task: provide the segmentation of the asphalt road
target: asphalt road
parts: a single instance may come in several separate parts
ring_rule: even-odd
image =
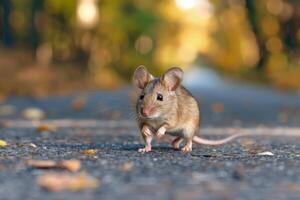
[[[300,137],[289,137],[255,136],[244,138],[220,147],[194,146],[193,152],[188,154],[172,150],[166,142],[154,146],[153,153],[141,154],[136,151],[141,146],[140,139],[136,134],[136,130],[129,127],[103,128],[60,128],[54,132],[37,132],[35,128],[5,128],[1,130],[1,137],[6,139],[9,145],[0,150],[0,199],[72,199],[76,200],[89,199],[215,199],[300,199]],[[53,170],[44,170],[31,168],[24,163],[29,159],[49,159],[53,160],[72,159],[79,159],[82,165],[81,170],[87,172],[102,183],[97,189],[78,192],[48,192],[38,186],[37,178],[43,174]],[[97,153],[93,155],[86,155],[81,152],[86,149],[96,149]],[[273,152],[272,156],[258,154],[266,151]],[[130,163],[131,167],[123,170],[124,163]],[[36,144],[36,148],[30,147],[30,143]],[[219,138],[223,136],[213,136],[209,138]]]
[[[300,199],[300,130],[298,129],[300,120],[300,97],[296,94],[276,91],[271,89],[224,80],[207,72],[201,72],[196,76],[200,81],[192,80],[197,72],[192,72],[185,83],[201,103],[202,107],[203,120],[201,129],[203,137],[212,138],[221,138],[233,131],[245,130],[252,135],[237,140],[231,143],[217,147],[199,145],[195,146],[192,153],[185,154],[179,151],[172,150],[166,142],[154,145],[153,153],[141,154],[136,151],[142,144],[134,123],[132,104],[130,98],[130,88],[114,91],[82,92],[67,96],[54,96],[40,99],[11,97],[0,104],[0,115],[1,121],[0,138],[9,144],[5,147],[0,149],[0,200],[39,199],[166,199],[170,200],[195,199]],[[81,170],[86,172],[101,182],[100,186],[95,189],[73,192],[50,192],[43,189],[37,184],[37,178],[46,173],[56,171],[65,171],[51,169],[43,170],[30,167],[24,163],[29,159],[55,160],[72,159],[77,159],[81,161]],[[38,108],[43,112],[45,121],[30,120],[25,116],[23,111],[31,107]],[[55,125],[55,130],[38,131],[39,124],[45,124],[50,127]],[[93,155],[88,155],[81,153],[86,149],[96,149],[97,153]],[[265,151],[274,155],[259,155]],[[203,81],[208,77],[211,82]]]

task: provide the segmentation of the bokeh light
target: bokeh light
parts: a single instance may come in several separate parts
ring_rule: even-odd
[[[198,0],[175,0],[178,7],[184,10],[190,9],[195,7],[197,4]]]
[[[152,50],[153,46],[153,42],[152,38],[146,35],[142,35],[140,36],[139,36],[135,43],[135,48],[138,52],[142,54],[146,54],[150,52]]]
[[[77,12],[77,16],[79,24],[83,27],[87,28],[91,28],[95,26],[98,21],[99,17],[99,12],[96,4],[96,0],[79,0],[78,5]]]

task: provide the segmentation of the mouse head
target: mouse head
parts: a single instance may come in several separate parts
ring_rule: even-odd
[[[183,78],[183,72],[179,67],[174,67],[166,71],[161,77],[157,78],[150,74],[144,66],[139,66],[134,73],[133,79],[134,85],[138,87],[141,91],[137,101],[137,113],[139,117],[147,119],[151,119],[162,118],[166,116],[171,113],[177,108],[177,100],[176,91],[180,84]]]

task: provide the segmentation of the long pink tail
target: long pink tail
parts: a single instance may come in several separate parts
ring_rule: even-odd
[[[239,137],[246,135],[244,134],[237,134],[230,136],[224,139],[218,140],[210,140],[198,137],[199,136],[194,136],[193,138],[193,142],[200,144],[211,145],[221,145],[231,141],[236,138]]]

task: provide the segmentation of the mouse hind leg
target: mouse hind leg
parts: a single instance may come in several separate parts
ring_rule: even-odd
[[[192,150],[193,138],[195,134],[197,131],[197,126],[195,126],[195,123],[191,123],[183,132],[183,136],[186,141],[186,142],[185,146],[180,150],[185,153],[193,151]]]
[[[193,151],[192,150],[192,139],[188,138],[186,138],[186,142],[185,146],[180,150],[185,153]]]
[[[180,144],[183,140],[183,138],[181,137],[176,137],[172,142],[171,144],[174,149],[179,150],[180,148]]]

